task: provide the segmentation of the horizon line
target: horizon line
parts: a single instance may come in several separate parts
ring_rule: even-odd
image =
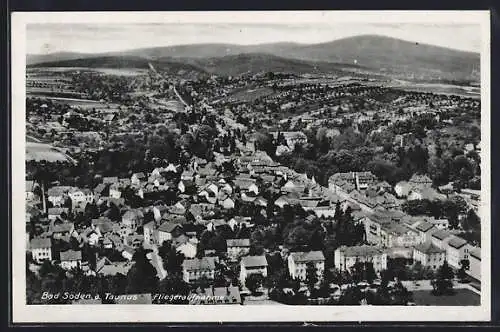
[[[380,37],[411,43],[455,51],[458,52],[480,55],[480,52],[449,47],[428,43],[417,42],[402,38],[398,38],[380,34],[361,34],[357,35],[333,39],[328,41],[313,43],[305,43],[290,41],[280,41],[249,44],[229,43],[222,43],[213,42],[215,43],[206,42],[183,44],[163,45],[151,46],[109,51],[89,52],[73,51],[69,50],[65,51],[59,51],[47,53],[26,53],[26,56],[31,55],[51,55],[65,53],[72,53],[76,54],[89,55],[93,54],[97,55],[112,54],[123,52],[127,52],[140,50],[160,48],[181,47],[200,45],[224,45],[233,46],[231,45],[240,46],[256,46],[280,44],[293,44],[301,46],[311,46],[331,43],[337,41],[362,37],[372,36],[373,37]]]

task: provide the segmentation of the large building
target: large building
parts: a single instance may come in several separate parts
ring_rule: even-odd
[[[384,249],[378,246],[360,245],[362,246],[355,246],[351,247],[343,246],[337,249],[334,254],[334,261],[335,267],[342,271],[349,270],[358,262],[365,263],[373,263],[374,270],[378,273],[383,270],[387,269],[387,254]]]
[[[247,277],[252,274],[260,274],[264,277],[267,277],[267,268],[268,264],[265,256],[246,256],[241,259],[240,266],[240,282],[244,285]]]
[[[228,239],[227,241],[226,239],[227,247],[227,254],[228,256],[231,260],[235,260],[239,257],[248,254],[250,250],[250,239]]]
[[[291,253],[288,257],[288,267],[290,276],[294,279],[306,280],[307,265],[311,263],[316,268],[316,272],[319,279],[321,279],[323,275],[324,268],[325,258],[322,251],[313,251],[309,252],[295,252]]]
[[[202,278],[206,278],[208,280],[213,280],[215,275],[216,259],[215,257],[203,257],[200,259],[196,258],[192,259],[185,259],[182,265],[183,269],[183,280],[189,283],[198,281]]]
[[[442,266],[446,258],[446,251],[437,247],[430,242],[426,242],[421,244],[414,247],[413,256],[414,261],[420,262],[424,266],[430,267],[431,269],[435,270]]]
[[[30,241],[30,248],[33,260],[39,263],[43,261],[44,260],[51,260],[52,258],[52,253],[51,249],[52,245],[51,240],[50,238],[35,238]]]

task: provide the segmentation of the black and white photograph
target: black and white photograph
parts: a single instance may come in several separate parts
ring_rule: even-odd
[[[12,245],[14,320],[24,322],[369,321],[474,321],[490,319],[490,247],[489,12],[280,11],[241,12],[146,12],[14,13],[12,17],[12,142]]]

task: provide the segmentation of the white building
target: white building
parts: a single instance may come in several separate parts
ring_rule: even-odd
[[[359,246],[355,246],[351,247],[343,246],[334,251],[334,261],[335,267],[342,271],[343,270],[350,270],[357,262],[366,263],[373,263],[374,270],[378,273],[383,270],[387,269],[387,254],[383,248],[376,246],[363,245]]]
[[[325,259],[322,251],[312,251],[310,252],[295,252],[291,253],[288,257],[288,268],[290,276],[294,279],[297,278],[301,280],[305,280],[306,278],[307,264],[312,263],[316,269],[318,279],[321,279],[323,275]]]
[[[44,260],[51,260],[52,258],[52,253],[51,249],[52,245],[51,240],[50,238],[35,238],[30,241],[30,250],[34,261],[39,263],[43,261]]]
[[[77,268],[81,266],[82,258],[82,252],[80,251],[66,250],[68,251],[60,252],[60,255],[61,267],[66,270],[70,270],[74,268]]]
[[[267,277],[267,268],[268,264],[265,256],[246,256],[241,259],[240,266],[240,280],[243,285],[245,285],[245,281],[248,276],[252,274],[260,274],[264,277]]]

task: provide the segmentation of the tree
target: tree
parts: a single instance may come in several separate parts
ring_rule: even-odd
[[[311,292],[312,290],[318,281],[317,270],[313,262],[308,262],[306,268],[306,282],[310,290]]]
[[[187,296],[189,293],[189,285],[178,275],[169,275],[159,282],[158,289],[159,293],[170,295],[174,295]],[[180,297],[176,299],[174,296],[173,300],[168,301],[164,298],[158,300],[159,305],[165,303],[171,304],[187,304],[188,302],[185,298],[184,300]]]
[[[158,278],[157,277],[157,271],[152,265],[149,260],[146,256],[146,251],[141,248],[134,253],[133,258],[134,264],[129,271],[127,275],[127,284],[126,291],[128,294],[143,293],[151,293],[155,291],[157,287]]]
[[[245,286],[249,289],[252,294],[255,294],[258,288],[260,288],[262,284],[264,279],[262,275],[257,273],[253,273],[253,274],[248,275],[246,279],[245,280]]]
[[[443,265],[438,269],[437,274],[437,278],[431,281],[433,288],[433,294],[436,295],[453,294],[453,284],[452,280],[454,275],[453,271],[451,267],[450,268],[446,260]]]

